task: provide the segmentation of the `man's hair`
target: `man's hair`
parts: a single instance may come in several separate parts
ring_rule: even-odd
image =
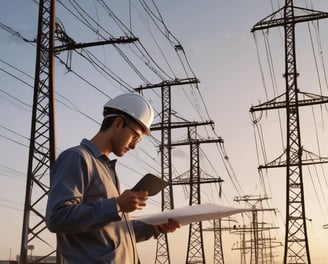
[[[112,108],[106,108],[103,110],[103,114],[104,118],[101,125],[100,130],[100,131],[104,131],[111,127],[114,121],[117,117],[121,117],[125,120],[130,121],[131,119],[127,114],[119,110]],[[124,122],[123,126],[126,126],[126,123]]]

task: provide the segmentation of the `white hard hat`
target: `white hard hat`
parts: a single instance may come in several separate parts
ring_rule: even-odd
[[[125,113],[131,117],[142,126],[145,131],[145,134],[149,136],[151,134],[150,127],[153,121],[154,117],[154,111],[152,107],[148,101],[144,97],[137,93],[125,93],[127,94],[122,94],[110,100],[104,105],[104,109],[109,108],[116,109]]]

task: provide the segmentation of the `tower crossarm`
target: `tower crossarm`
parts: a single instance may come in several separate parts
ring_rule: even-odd
[[[171,144],[171,146],[179,146],[190,145],[191,143],[194,144],[212,143],[222,143],[223,141],[223,139],[219,137],[220,138],[210,139],[190,139],[177,142]]]
[[[148,89],[158,88],[166,86],[176,86],[190,84],[196,84],[200,82],[197,78],[187,78],[181,79],[175,78],[177,79],[163,81],[159,83],[155,84],[147,84],[134,89],[135,91],[139,91],[143,90]]]
[[[294,10],[295,16],[291,17],[284,17],[284,8],[282,8],[270,15],[261,20],[257,23],[255,24],[251,30],[251,32],[256,32],[254,31],[268,29],[274,27],[283,26],[287,24],[294,24],[302,22],[307,22],[309,21],[323,19],[328,17],[328,13],[310,9],[298,7],[294,7]]]
[[[243,196],[235,196],[233,199],[233,201],[240,202],[242,201],[247,202],[251,202],[255,201],[257,202],[261,202],[265,200],[271,199],[271,198],[265,195],[266,196],[256,195],[245,195]]]
[[[172,122],[169,124],[156,123],[151,126],[151,131],[155,131],[157,130],[161,131],[164,128],[170,128],[172,129],[190,127],[200,126],[209,125],[214,125],[214,121],[212,120],[208,121],[202,122],[193,121],[195,122]]]
[[[209,178],[205,178],[201,177],[199,181],[196,179],[191,182],[190,179],[191,178],[183,178],[185,179],[178,178],[172,181],[172,184],[175,185],[187,185],[193,183],[191,184],[201,183],[199,184],[208,183],[219,183],[224,181],[220,178],[213,178],[215,177]]]
[[[290,102],[289,106],[291,107],[302,106],[306,106],[311,105],[328,103],[328,96],[323,96],[310,93],[302,92],[298,91],[298,97],[302,97],[304,99],[300,99],[296,101],[298,102]],[[271,109],[286,108],[285,93],[278,96],[271,100],[266,102],[250,108],[250,112],[252,113],[256,111],[270,110]]]
[[[131,43],[135,41],[139,41],[137,40],[139,39],[133,36],[123,36],[116,38],[110,38],[106,40],[94,42],[84,43],[78,43],[67,34],[64,29],[61,25],[58,19],[57,19],[55,32],[56,40],[59,41],[62,45],[57,46],[54,48],[54,52],[57,53],[64,51],[84,48],[102,45],[113,44],[122,44]]]
[[[90,47],[102,45],[113,44],[124,44],[131,43],[138,40],[139,39],[135,37],[131,37],[121,36],[123,37],[115,38],[111,38],[107,40],[92,42],[86,43],[82,43],[70,42],[66,45],[63,45],[55,47],[55,53],[56,53],[67,50],[72,50]]]
[[[328,157],[321,157],[311,152],[304,149],[302,149],[302,156],[304,156],[304,158],[302,158],[302,165],[313,165],[325,163],[328,163]],[[272,161],[264,165],[260,165],[258,168],[259,170],[263,169],[272,168],[286,167],[287,166],[286,157],[286,149],[279,157]],[[297,162],[295,163],[290,163],[290,166],[298,166]]]

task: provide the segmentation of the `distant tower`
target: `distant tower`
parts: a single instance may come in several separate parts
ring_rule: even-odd
[[[279,26],[283,26],[285,35],[285,74],[286,92],[284,96],[279,96],[270,101],[254,107],[251,107],[250,112],[282,108],[286,108],[287,130],[287,140],[285,154],[287,160],[283,160],[283,153],[279,158],[259,168],[286,167],[286,221],[284,259],[284,263],[311,263],[307,232],[305,212],[303,180],[302,166],[313,164],[321,161],[307,160],[302,160],[302,155],[305,150],[302,147],[299,114],[299,107],[309,105],[327,103],[328,97],[316,96],[302,93],[307,99],[300,100],[297,82],[298,73],[296,67],[295,28],[296,23],[311,21],[328,17],[328,13],[321,12],[293,6],[293,0],[286,0],[284,7],[259,22],[253,27],[251,31],[261,30]],[[280,11],[282,13],[282,17],[277,18]],[[281,101],[283,97],[286,101]]]
[[[167,81],[157,84],[142,86],[134,90],[138,91],[156,88],[161,88],[162,100],[162,104],[161,123],[152,125],[152,131],[161,130],[161,143],[160,147],[161,155],[161,167],[162,178],[172,184],[162,191],[162,210],[174,209],[173,189],[173,185],[189,185],[190,189],[190,205],[200,203],[200,183],[219,183],[223,181],[219,178],[211,178],[207,179],[201,178],[201,174],[199,162],[199,146],[203,143],[223,143],[222,138],[210,140],[212,139],[201,140],[197,138],[196,127],[211,124],[214,122],[194,123],[196,122],[172,122],[171,117],[172,113],[171,106],[171,90],[173,86],[197,83],[200,82],[196,79],[191,78],[172,81]],[[186,263],[205,263],[204,247],[203,243],[202,224],[200,222],[190,224],[189,229],[189,235],[187,256]],[[185,145],[190,146],[190,173],[188,179],[172,179],[172,164],[171,149],[175,146],[182,146]],[[167,235],[161,234],[158,238],[157,243],[157,247],[155,263],[161,264],[170,263],[169,245],[168,244]],[[171,138],[171,129],[188,128],[188,140],[177,143],[172,143]]]
[[[34,92],[31,131],[29,153],[26,188],[24,212],[20,258],[20,263],[23,264],[27,263],[27,251],[32,242],[36,247],[35,243],[48,244],[43,235],[47,231],[44,220],[44,212],[48,190],[49,170],[55,159],[54,111],[53,66],[54,58],[53,54],[54,48],[55,8],[55,0],[39,0],[39,15],[37,45],[35,73]],[[48,255],[55,253],[55,249],[51,249],[51,251]],[[40,262],[37,260],[32,260],[36,263]]]
[[[223,143],[223,138],[213,139],[199,139],[197,133],[197,126],[202,126],[214,123],[212,122],[206,122],[204,123],[196,123],[184,124],[188,129],[188,136],[187,140],[170,144],[173,146],[179,146],[188,145],[190,149],[190,174],[184,179],[179,177],[173,181],[173,185],[188,185],[190,189],[189,200],[189,205],[201,204],[201,184],[208,183],[220,183],[224,180],[220,178],[208,177],[202,177],[200,163],[200,145],[206,143]],[[189,223],[189,233],[186,263],[206,263],[204,247],[202,222]],[[217,239],[217,235],[221,236],[221,230],[213,230]],[[221,248],[221,243],[214,248],[215,251]],[[215,242],[222,242],[218,240]]]
[[[214,243],[214,260],[213,264],[224,264],[223,246],[222,239],[222,226],[221,219],[214,219],[213,222]]]
[[[172,164],[171,141],[171,85],[163,85],[161,88],[162,99],[162,103],[161,128],[161,144],[160,148],[161,156],[161,170],[162,178],[170,183],[172,180]],[[160,234],[157,241],[156,259],[155,262],[160,264],[165,263],[171,263],[170,260],[169,248],[167,234]],[[173,192],[172,185],[170,185],[164,189],[161,194],[162,196],[162,211],[172,209],[174,208]]]
[[[258,212],[262,213],[271,211],[275,212],[275,209],[269,208],[263,208],[263,201],[270,199],[266,196],[245,195],[243,196],[238,196],[234,197],[234,202],[244,202],[252,208],[252,220],[248,229],[245,227],[236,229],[239,233],[243,233],[243,242],[241,241],[242,245],[244,241],[245,248],[238,248],[241,250],[250,249],[251,254],[249,263],[259,264],[260,263],[274,263],[274,256],[272,250],[274,246],[272,242],[275,240],[271,238],[269,231],[273,229],[277,229],[279,227],[268,227],[265,222],[259,222]],[[245,242],[245,233],[248,232],[250,236],[250,240]],[[246,246],[246,242],[250,242],[250,247]],[[266,249],[269,249],[271,253],[266,253]],[[241,263],[247,263],[245,261]],[[269,233],[269,236],[266,235]]]
[[[184,79],[172,81],[165,81],[158,84],[145,85],[135,89],[135,90],[139,92],[146,89],[161,88],[162,107],[161,118],[161,122],[157,124],[153,124],[151,128],[153,132],[157,130],[161,131],[161,143],[160,147],[161,157],[161,175],[163,179],[171,183],[172,181],[172,156],[171,149],[172,151],[171,135],[172,129],[184,127],[184,125],[179,123],[173,123],[171,120],[172,113],[171,100],[171,91],[172,87],[182,85],[197,83],[200,82],[194,78],[187,78],[189,79]],[[167,234],[160,234],[157,240],[156,256],[155,263],[158,264],[167,264],[171,263],[169,251],[169,247]],[[161,211],[174,209],[173,188],[172,183],[161,192],[162,197],[161,206]]]

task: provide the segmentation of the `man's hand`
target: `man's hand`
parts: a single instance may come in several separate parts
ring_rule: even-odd
[[[125,190],[121,195],[116,198],[116,202],[117,202],[119,209],[120,212],[126,212],[126,213],[134,211],[138,209],[139,210],[146,206],[146,202],[148,198],[148,192],[146,191],[137,191]]]
[[[166,233],[173,232],[178,228],[180,228],[180,223],[173,219],[169,219],[168,222],[169,223],[161,224],[153,227],[158,231],[158,232],[166,234]]]

